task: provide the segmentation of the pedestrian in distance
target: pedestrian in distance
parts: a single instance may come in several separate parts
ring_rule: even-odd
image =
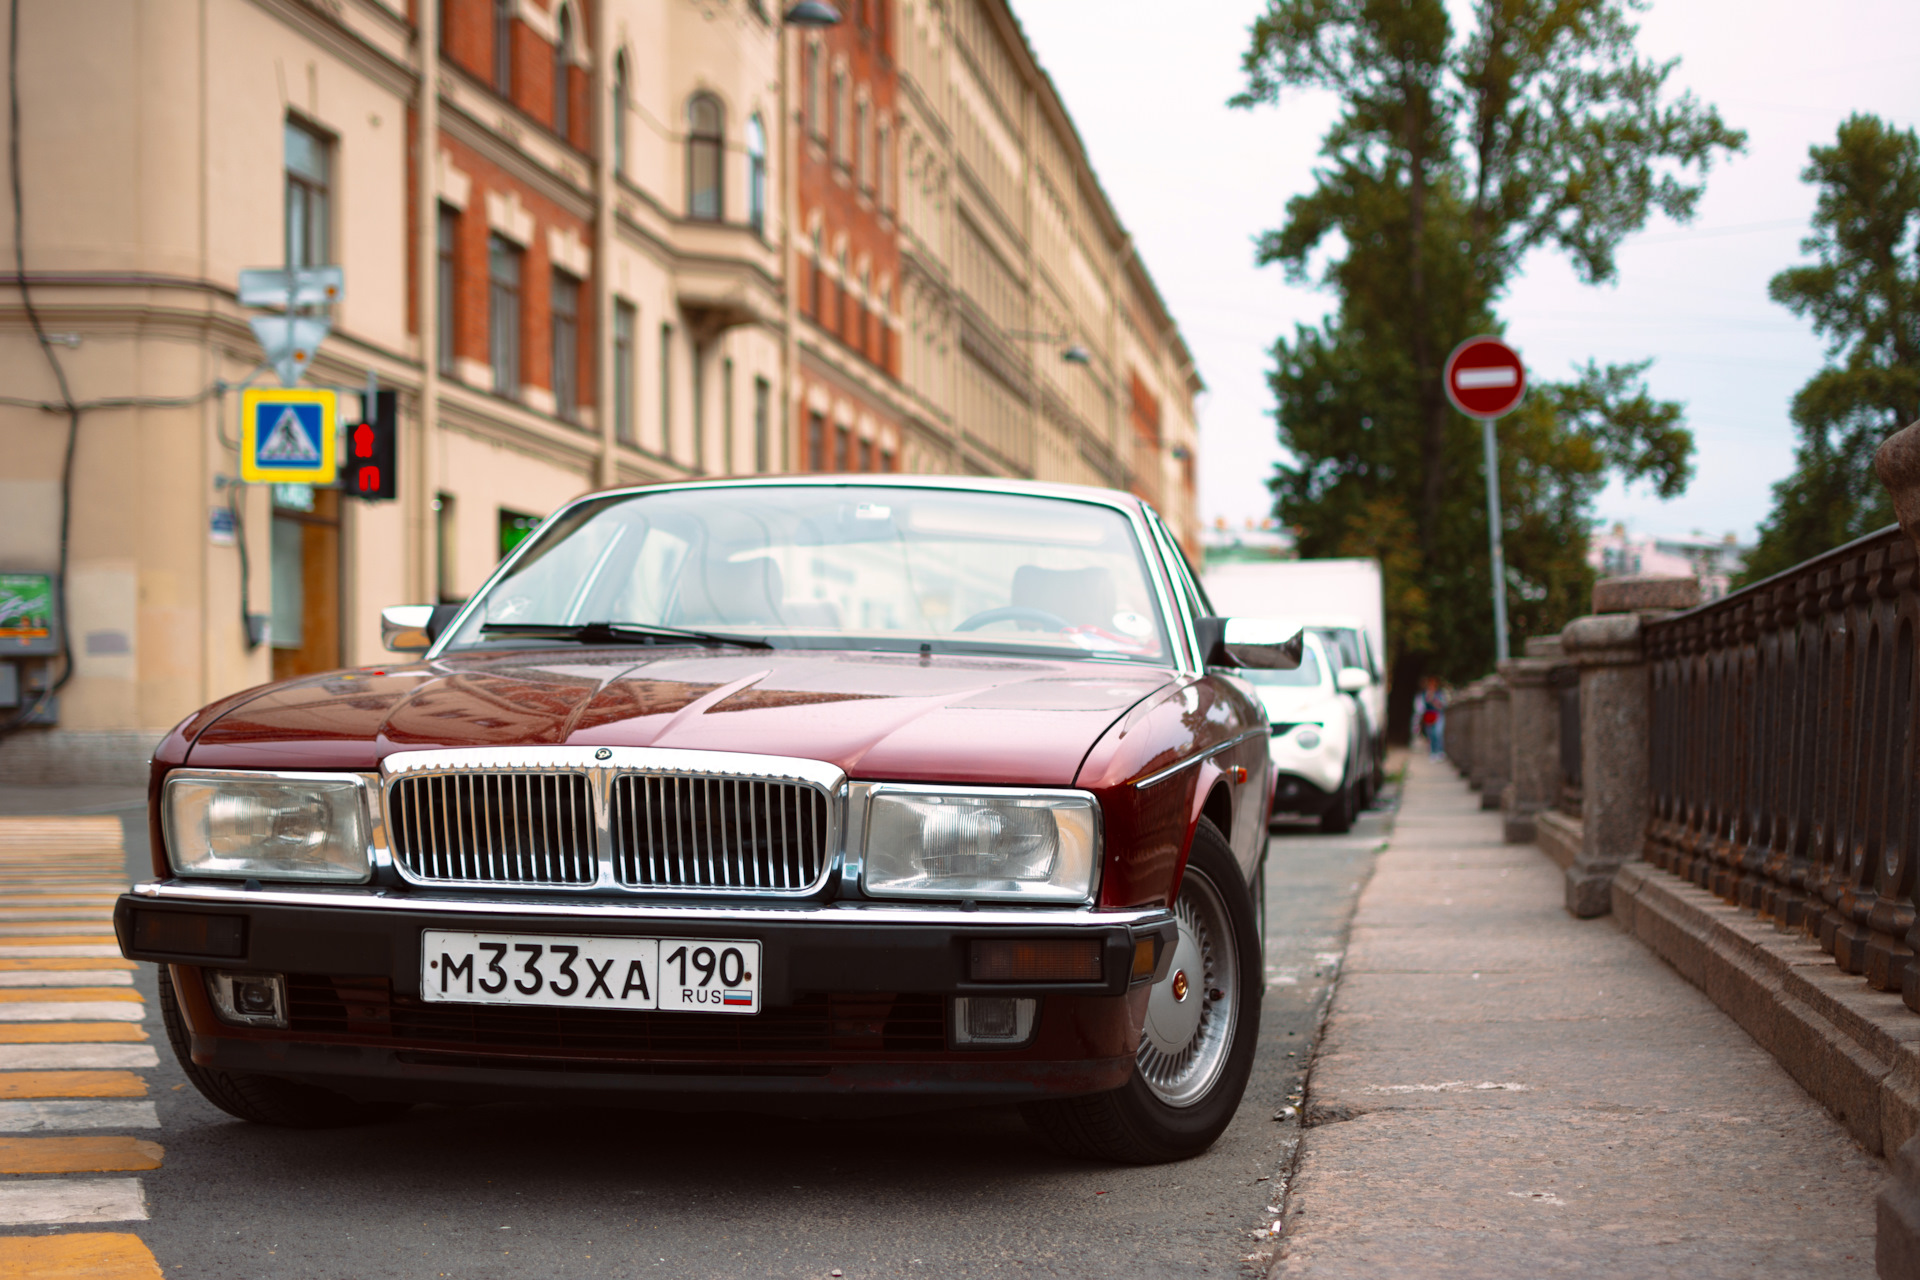
[[[1431,758],[1439,759],[1444,753],[1444,721],[1447,696],[1438,677],[1428,676],[1425,681],[1424,687],[1416,696],[1414,710],[1419,734],[1427,740]]]

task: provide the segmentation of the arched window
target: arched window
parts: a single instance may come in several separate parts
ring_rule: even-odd
[[[623,50],[615,56],[613,78],[612,129],[613,166],[616,174],[623,176],[627,173],[627,119],[629,107],[629,83],[626,57]]]
[[[495,0],[493,11],[493,50],[494,88],[500,96],[510,98],[512,94],[512,34],[515,0]]]
[[[570,138],[570,99],[569,70],[572,23],[570,8],[562,6],[557,16],[552,66],[552,117],[554,131],[564,139]]]
[[[766,161],[766,140],[762,122],[758,114],[751,116],[747,124],[748,178],[748,222],[756,232],[765,232],[767,166]]]
[[[719,221],[724,217],[723,178],[724,119],[722,105],[711,94],[701,93],[690,99],[688,106],[688,213],[693,219]]]

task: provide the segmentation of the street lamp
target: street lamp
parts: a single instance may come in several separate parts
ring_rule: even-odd
[[[840,12],[831,4],[821,0],[799,0],[784,11],[783,20],[785,25],[799,27],[820,28],[838,25],[842,19]]]

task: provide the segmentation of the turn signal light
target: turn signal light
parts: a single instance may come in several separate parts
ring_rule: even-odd
[[[1136,940],[1132,965],[1131,980],[1137,982],[1151,978],[1155,967],[1155,939],[1152,935]]]
[[[1045,939],[974,941],[971,948],[971,979],[977,982],[1062,982],[1099,981],[1102,975],[1101,940],[1090,939]]]

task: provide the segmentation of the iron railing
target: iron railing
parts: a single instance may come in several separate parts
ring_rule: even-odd
[[[1915,643],[1920,614],[1915,550],[1895,526],[1864,538],[1708,605],[1647,623],[1644,636],[1651,677],[1650,812],[1645,859],[1785,928],[1804,930],[1848,973],[1861,974],[1877,990],[1902,990],[1907,1004],[1920,1012],[1920,974],[1914,968],[1914,843],[1920,839],[1916,761]]]

